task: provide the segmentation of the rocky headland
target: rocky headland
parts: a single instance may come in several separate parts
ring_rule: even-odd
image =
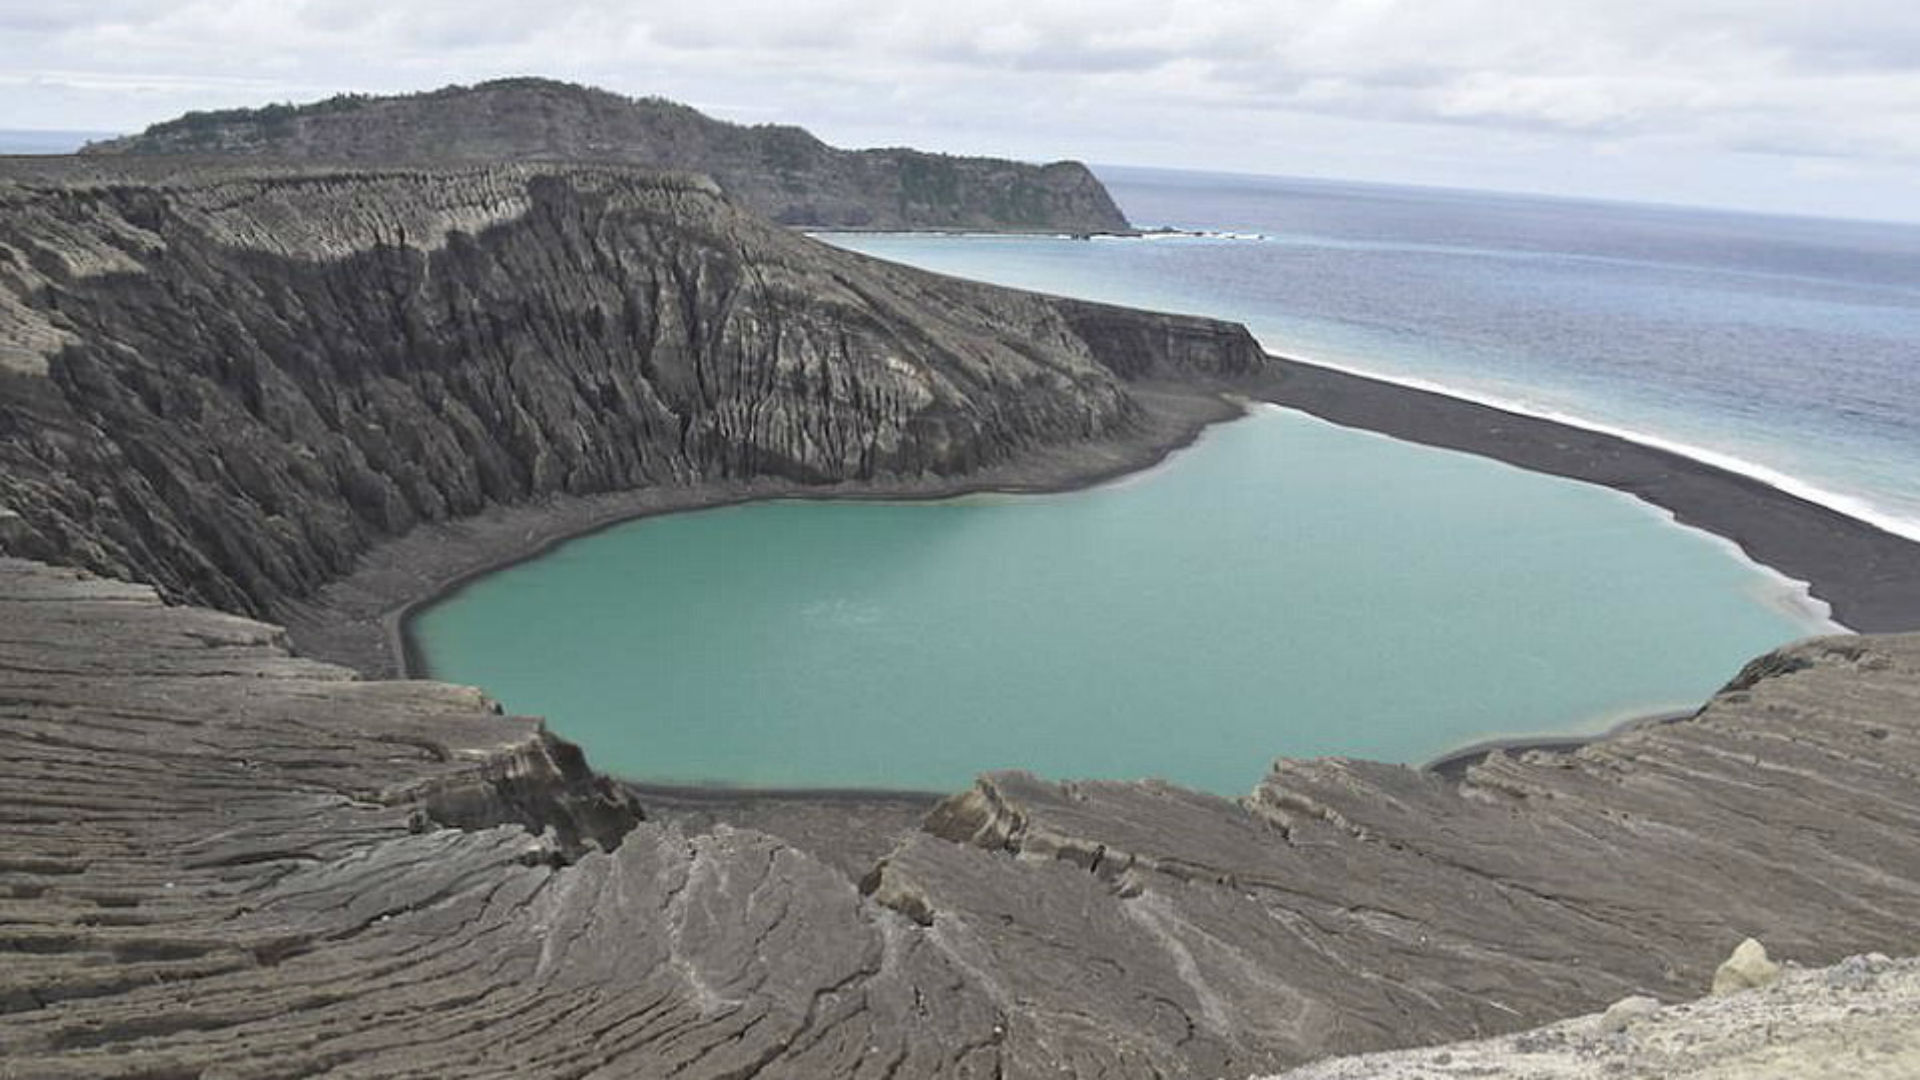
[[[540,78],[513,78],[394,97],[343,95],[310,104],[193,113],[152,126],[142,133],[91,145],[90,154],[212,154],[385,165],[397,162],[598,161],[711,176],[733,198],[769,219],[787,225],[837,228],[1126,233],[1131,226],[1096,177],[1078,161],[1037,165],[1001,159],[955,156],[902,148],[841,150],[792,125],[732,125],[663,98],[637,98]]]
[[[31,1076],[371,1075],[1220,1076],[1272,1071],[1323,1057],[1516,1031],[1639,995],[1697,998],[1730,948],[1747,935],[1804,964],[1871,950],[1910,955],[1920,904],[1920,636],[1822,638],[1758,659],[1698,714],[1555,754],[1492,754],[1457,778],[1352,760],[1280,761],[1246,799],[1227,800],[1151,783],[1054,783],[1003,773],[938,802],[871,795],[845,800],[638,791],[594,774],[577,750],[463,687],[375,679],[312,657],[388,656],[380,620],[459,576],[591,525],[643,512],[777,493],[856,495],[1056,486],[1141,465],[1236,409],[1222,392],[1286,399],[1367,424],[1421,403],[1264,357],[1242,328],[972,285],[839,252],[744,212],[706,179],[594,164],[355,166],[101,157],[0,167],[0,551],[0,959],[0,1070]],[[1516,454],[1566,437],[1475,413],[1461,429]],[[1764,531],[1780,504],[1762,497],[1727,529]],[[1911,546],[1890,546],[1873,572],[1896,582]],[[1836,580],[1868,598],[1882,577]]]

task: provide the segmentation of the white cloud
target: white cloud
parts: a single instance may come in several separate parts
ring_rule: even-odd
[[[189,109],[317,97],[336,90],[395,91],[516,73],[553,74],[636,94],[658,93],[755,119],[801,121],[840,141],[915,142],[959,150],[1095,156],[1130,147],[1137,158],[1195,165],[1194,154],[1222,153],[1240,167],[1298,168],[1304,150],[1335,161],[1354,152],[1344,141],[1382,140],[1431,165],[1450,152],[1457,172],[1492,135],[1563,159],[1570,147],[1625,163],[1654,154],[1730,162],[1744,155],[1855,161],[1863,175],[1920,163],[1920,23],[1907,0],[1677,0],[1653,5],[1602,0],[1082,0],[898,0],[885,6],[851,0],[540,0],[96,0],[81,6],[0,0],[0,127],[132,128]]]

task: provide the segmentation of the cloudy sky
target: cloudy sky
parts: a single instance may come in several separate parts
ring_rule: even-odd
[[[666,95],[735,121],[797,121],[838,145],[906,144],[959,152],[1487,188],[1920,221],[1920,5],[1913,0],[1290,0],[552,0],[0,0],[0,128],[127,131],[190,109],[316,99],[340,90],[399,92],[511,74],[547,74],[628,93]]]

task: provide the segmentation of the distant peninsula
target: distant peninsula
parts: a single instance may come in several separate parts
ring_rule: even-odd
[[[608,162],[711,176],[730,197],[775,222],[799,227],[1011,232],[1122,233],[1134,231],[1105,188],[1083,163],[1068,161],[1040,165],[993,158],[955,156],[903,148],[844,150],[829,145],[796,125],[735,125],[658,97],[631,98],[598,89],[542,78],[511,78],[399,96],[338,95],[315,103],[188,113],[135,135],[91,144],[81,152],[96,155],[207,154],[381,165],[403,162]]]

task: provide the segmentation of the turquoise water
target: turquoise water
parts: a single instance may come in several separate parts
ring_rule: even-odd
[[[1823,627],[1780,581],[1624,496],[1458,454],[1422,448],[1264,408],[1135,478],[1084,492],[911,504],[777,502],[648,519],[573,541],[539,559],[482,579],[420,615],[413,626],[433,676],[481,685],[515,712],[542,714],[604,771],[644,780],[735,785],[957,789],[982,770],[1017,766],[1055,777],[1161,778],[1233,796],[1251,789],[1272,757],[1342,754],[1413,763],[1486,735],[1594,729],[1630,715],[1698,704],[1753,654]]]

